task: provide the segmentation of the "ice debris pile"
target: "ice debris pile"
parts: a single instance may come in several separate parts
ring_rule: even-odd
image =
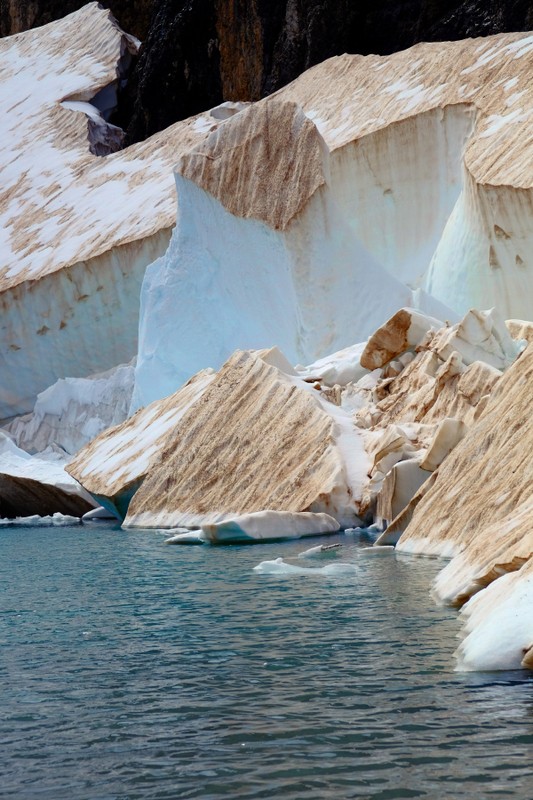
[[[504,371],[514,360],[524,343],[513,340],[496,312],[468,312],[462,321],[451,326],[411,309],[401,309],[365,343],[305,367],[293,368],[278,349],[235,352],[218,371],[201,371],[175,393],[144,408],[119,426],[109,429],[80,450],[66,468],[101,504],[124,517],[124,527],[199,529],[203,540],[224,541],[310,534],[354,526],[373,519],[383,528],[409,504],[412,497],[464,435]]]
[[[531,569],[533,561],[533,497],[531,492],[533,433],[531,422],[531,391],[533,384],[533,346],[531,343],[497,383],[478,422],[467,431],[464,437],[441,467],[434,483],[412,511],[412,518],[399,539],[397,547],[402,552],[447,556],[452,559],[438,576],[435,585],[435,594],[439,600],[456,605],[464,604],[465,638],[459,650],[460,662],[467,669],[517,668],[522,663],[531,666],[531,655],[527,655],[533,645],[531,602]]]
[[[510,336],[528,333],[528,324],[513,321],[506,325],[495,311],[470,311],[453,326],[405,307],[396,313],[365,342],[304,367],[292,368],[278,349],[235,352],[218,371],[202,371],[170,397],[155,401],[122,424],[103,433],[78,453],[67,469],[102,505],[124,516],[124,527],[176,529],[166,542],[174,544],[208,543],[219,544],[314,535],[372,521],[383,533],[377,542],[403,551],[455,556],[436,582],[436,591],[445,600],[460,603],[504,572],[523,566],[533,553],[528,532],[532,506],[525,463],[531,447],[527,417],[529,391],[533,374],[533,344]],[[459,653],[463,668],[516,665],[519,652],[528,652],[530,628],[526,602],[522,627],[515,621],[513,644],[489,658],[477,643],[472,657],[469,643],[475,640],[474,621],[483,617],[472,612]],[[295,572],[292,566],[272,561],[259,570],[280,573]]]

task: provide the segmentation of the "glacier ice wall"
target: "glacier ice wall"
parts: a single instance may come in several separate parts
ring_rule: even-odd
[[[237,348],[255,349],[277,344],[292,362],[306,363],[365,338],[401,306],[419,307],[442,318],[454,319],[453,312],[393,275],[365,245],[360,232],[380,225],[371,219],[370,208],[376,208],[373,194],[369,190],[367,216],[358,220],[352,195],[362,204],[369,182],[353,168],[343,169],[343,156],[329,153],[317,129],[293,103],[271,103],[247,109],[208,139],[204,149],[184,158],[176,174],[178,219],[167,254],[148,268],[141,292],[139,352],[132,409],[169,394],[206,364],[216,369]],[[318,176],[313,185],[297,162],[307,155],[299,152],[304,125],[306,148]],[[210,158],[209,147],[224,163],[216,173],[206,174],[200,157]],[[280,173],[285,202],[275,195],[269,161]],[[449,189],[449,200],[442,201],[443,190],[437,185],[434,205],[453,208],[455,188]],[[442,212],[430,229],[426,217],[416,223],[430,238],[444,221]],[[278,136],[289,139],[282,153],[275,153]],[[464,138],[465,121],[461,118],[458,136]],[[412,238],[423,238],[418,230]],[[232,190],[237,196],[229,201]]]

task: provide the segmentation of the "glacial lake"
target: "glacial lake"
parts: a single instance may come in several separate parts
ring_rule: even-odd
[[[0,678],[0,798],[22,800],[175,800],[179,798],[269,798],[317,800],[417,798],[436,800],[533,797],[533,677],[526,673],[461,674],[454,671],[453,653],[459,628],[456,611],[436,607],[427,593],[440,562],[394,554],[366,555],[359,541],[348,535],[245,547],[169,547],[158,532],[123,532],[106,524],[73,528],[0,530],[1,643]],[[252,571],[259,562],[281,556],[289,559],[311,546],[325,542],[343,542],[341,561],[354,563],[357,571],[348,575],[265,575]],[[325,561],[308,561],[305,566],[323,566]]]

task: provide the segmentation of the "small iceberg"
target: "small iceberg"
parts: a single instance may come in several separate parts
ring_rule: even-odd
[[[253,568],[254,571],[263,574],[292,575],[332,576],[349,575],[355,575],[358,571],[358,567],[354,564],[343,562],[328,564],[322,567],[304,567],[287,563],[281,557],[273,560],[268,560],[261,562]]]
[[[328,545],[320,545],[316,546],[297,554],[297,558],[324,558],[337,557],[342,546],[340,543],[335,543]]]
[[[359,550],[360,553],[365,555],[383,555],[395,551],[395,547],[391,545],[385,545],[381,546],[376,546],[364,547]]]
[[[177,532],[172,536],[164,540],[164,544],[175,545],[201,545],[207,543],[207,539],[201,530],[182,530]]]

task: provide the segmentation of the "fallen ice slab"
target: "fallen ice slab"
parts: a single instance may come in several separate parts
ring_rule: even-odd
[[[84,523],[89,522],[97,522],[101,521],[106,522],[110,520],[119,521],[120,519],[118,516],[102,506],[100,506],[87,512],[82,516],[82,520]]]
[[[231,519],[217,523],[213,523],[202,526],[201,530],[206,540],[213,544],[224,544],[299,538],[310,536],[337,532],[340,528],[339,523],[332,517],[324,513],[267,511],[262,511],[236,516]]]
[[[24,517],[17,517],[12,519],[0,518],[0,526],[11,527],[56,527],[76,525],[81,524],[81,519],[78,517],[66,515],[57,512],[52,515],[43,516],[35,515]]]
[[[343,562],[328,564],[322,567],[302,567],[287,563],[281,557],[273,560],[268,560],[261,562],[252,569],[257,572],[262,574],[297,575],[329,576],[346,575],[351,575],[358,572],[358,567],[354,564]]]

